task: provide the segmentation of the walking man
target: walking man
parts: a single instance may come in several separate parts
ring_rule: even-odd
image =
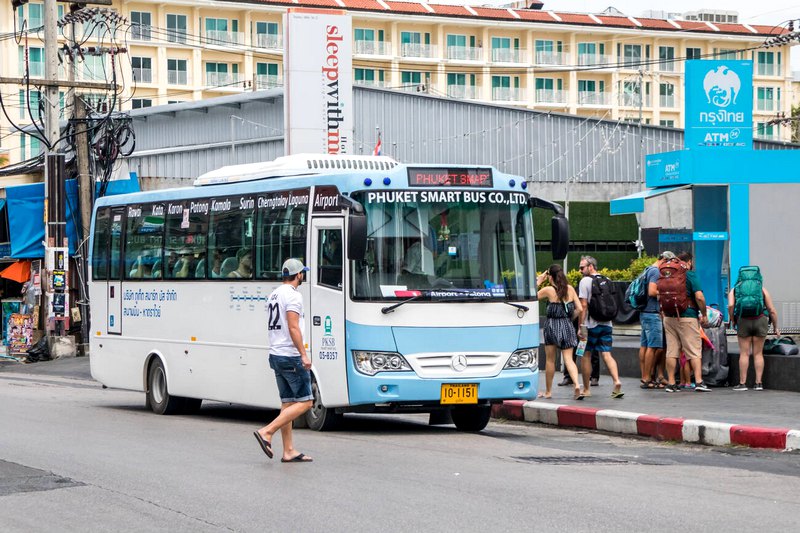
[[[663,326],[666,334],[667,344],[666,363],[668,384],[665,390],[670,393],[679,392],[679,388],[675,383],[675,370],[682,350],[685,354],[695,377],[695,392],[711,392],[710,388],[702,381],[702,340],[700,327],[708,324],[705,299],[697,276],[687,263],[675,258],[662,260],[659,267],[660,275],[657,285],[659,302],[663,317]]]
[[[659,277],[658,260],[646,268],[645,279],[648,297],[646,305],[640,312],[641,333],[639,354],[642,377],[641,378],[641,388],[645,389],[664,388],[663,383],[655,380],[653,375],[659,351],[663,351],[663,326],[657,296],[657,282]],[[672,253],[668,252],[670,256],[675,257]]]
[[[269,363],[275,374],[281,401],[281,412],[271,423],[253,433],[268,458],[273,458],[272,439],[275,433],[280,429],[283,448],[282,462],[311,462],[312,458],[294,449],[292,433],[292,422],[310,409],[313,402],[310,373],[311,361],[305,349],[304,336],[304,312],[303,299],[297,288],[304,282],[305,272],[309,270],[299,259],[287,259],[282,266],[283,284],[273,291],[268,300]]]
[[[619,380],[617,364],[611,354],[612,344],[612,320],[597,321],[588,310],[593,296],[594,277],[598,276],[596,259],[590,256],[582,256],[579,268],[583,276],[579,285],[579,298],[583,307],[583,317],[581,330],[579,335],[581,339],[587,339],[586,352],[595,351],[600,353],[614,383],[614,387],[611,394],[611,398],[621,398],[624,394],[621,390],[621,381]],[[591,385],[590,378],[592,370],[591,358],[584,355],[582,363],[582,372],[584,388],[583,396],[591,396],[590,389]],[[595,297],[602,298],[610,297],[602,293]],[[601,276],[608,284],[609,281]]]

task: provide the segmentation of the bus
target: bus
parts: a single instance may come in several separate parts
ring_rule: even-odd
[[[287,258],[298,258],[311,268],[299,289],[305,302],[305,339],[312,362],[313,407],[306,415],[307,426],[318,431],[335,428],[347,412],[429,412],[432,420],[452,421],[460,431],[480,431],[488,424],[492,404],[511,399],[533,399],[537,396],[539,331],[532,210],[539,208],[553,210],[551,248],[556,259],[566,256],[569,226],[560,205],[530,196],[525,180],[486,166],[405,165],[383,156],[293,155],[263,163],[228,166],[199,176],[192,187],[148,191],[101,198],[96,201],[91,227],[89,289],[91,316],[90,366],[93,378],[107,387],[145,392],[145,405],[157,414],[188,413],[199,409],[203,399],[272,409],[281,407],[275,380],[268,366],[267,297],[281,282],[281,266]]]

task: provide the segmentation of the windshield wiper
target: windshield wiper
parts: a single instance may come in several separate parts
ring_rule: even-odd
[[[503,300],[502,303],[516,308],[524,312],[528,312],[529,311],[529,307],[525,306],[525,305],[513,303],[505,300]]]
[[[384,314],[388,314],[392,312],[397,308],[405,304],[418,299],[422,297],[422,293],[414,296],[390,306],[383,307],[380,311]]]

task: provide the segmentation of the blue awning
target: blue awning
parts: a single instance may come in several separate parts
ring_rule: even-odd
[[[42,258],[44,254],[44,183],[34,183],[34,184],[6,187],[6,194],[7,210],[11,248],[11,257],[19,259],[30,258]],[[67,234],[69,241],[69,253],[74,254],[78,240],[74,221],[79,219],[77,181],[73,179],[65,181]]]
[[[105,196],[110,196],[115,195],[126,194],[140,191],[140,185],[138,180],[138,176],[136,172],[129,172],[129,179],[109,180]],[[97,182],[95,188],[95,197],[96,199],[99,195],[101,183]]]
[[[611,200],[610,205],[610,215],[616,215],[631,214],[644,212],[645,200],[666,194],[674,191],[686,189],[691,187],[691,185],[679,185],[681,186],[666,187],[647,190]]]

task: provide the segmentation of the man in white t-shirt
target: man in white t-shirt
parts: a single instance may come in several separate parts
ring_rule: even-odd
[[[295,450],[293,446],[292,427],[293,420],[303,415],[311,408],[313,401],[310,372],[311,361],[305,349],[304,336],[304,312],[303,299],[297,288],[303,283],[307,269],[299,259],[288,259],[282,266],[283,284],[273,291],[268,300],[269,363],[275,374],[281,401],[281,412],[272,422],[254,433],[263,451],[269,458],[273,458],[272,437],[277,431],[281,431],[283,450],[282,462],[311,462],[312,458]]]

